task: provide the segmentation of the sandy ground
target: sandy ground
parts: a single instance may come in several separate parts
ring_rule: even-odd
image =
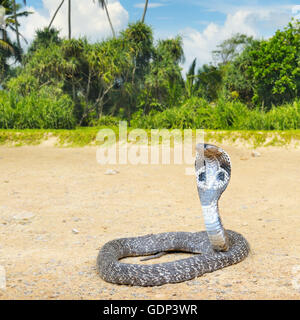
[[[164,285],[160,287],[144,288],[114,285],[105,282],[98,276],[95,266],[98,249],[106,242],[115,238],[171,231],[203,231],[204,226],[194,177],[185,174],[186,165],[137,165],[101,166],[96,161],[96,147],[78,148],[30,147],[9,148],[0,147],[0,264],[6,270],[6,289],[0,290],[0,299],[300,299],[300,168],[300,149],[260,148],[261,157],[251,157],[251,149],[222,145],[232,158],[232,179],[220,202],[220,209],[225,227],[242,233],[251,244],[251,254],[243,262],[183,283]],[[171,254],[158,259],[162,262],[188,256],[187,254]],[[104,175],[106,169],[116,169],[120,172],[115,175]],[[128,258],[126,262],[137,262],[140,258]],[[157,259],[147,263],[157,263]]]

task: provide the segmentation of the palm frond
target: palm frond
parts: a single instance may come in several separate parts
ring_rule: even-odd
[[[105,4],[106,0],[97,0],[97,1],[100,7],[101,5],[102,9],[104,9],[106,2]],[[92,1],[95,3],[95,0]]]
[[[187,76],[193,76],[195,75],[196,59],[196,57],[192,62],[190,66],[188,71]]]
[[[0,47],[4,49],[5,50],[9,51],[13,54],[15,53],[13,47],[7,42],[3,40],[0,40]]]
[[[8,27],[13,31],[16,32],[16,30],[13,25],[9,25]],[[28,43],[28,42],[24,36],[19,32],[19,34],[23,39],[26,43],[27,45]]]

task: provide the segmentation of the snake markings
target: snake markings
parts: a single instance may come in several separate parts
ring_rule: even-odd
[[[105,281],[118,284],[142,286],[157,286],[169,283],[176,283],[189,280],[199,276],[234,264],[243,260],[249,254],[249,246],[245,238],[237,232],[224,229],[219,215],[218,202],[221,195],[228,185],[231,174],[231,163],[228,154],[221,148],[207,144],[197,144],[195,166],[197,187],[203,213],[206,230],[194,233],[188,232],[170,232],[158,234],[152,234],[136,237],[116,239],[108,242],[100,249],[97,259],[97,268],[100,275]],[[156,257],[167,251],[178,251],[196,253],[192,257],[171,262],[148,265],[121,263],[121,259],[126,257],[155,255]]]

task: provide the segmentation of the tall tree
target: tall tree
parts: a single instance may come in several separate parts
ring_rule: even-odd
[[[68,0],[68,38],[71,39],[71,0]]]
[[[5,21],[5,15],[6,9],[1,4],[0,6],[0,28],[2,35],[2,39],[0,39],[0,47],[5,50],[11,49],[10,45],[9,44],[6,40],[7,36],[5,28],[6,28]]]
[[[112,32],[114,38],[116,37],[115,33],[110,17],[107,6],[106,1],[107,0],[97,0],[98,4],[105,10]],[[71,0],[68,0],[68,38],[71,39]],[[57,14],[61,8],[65,0],[62,0],[55,12],[49,24],[48,29],[50,29]],[[96,1],[94,0],[93,0],[94,2]]]
[[[116,37],[115,33],[110,17],[107,6],[106,1],[107,0],[97,0],[97,1],[100,7],[101,6],[106,12],[107,18],[109,22],[111,30],[112,30],[112,33],[114,38]],[[94,0],[93,0],[94,2],[96,1]]]
[[[148,5],[148,0],[146,0],[145,3],[144,10],[141,22],[144,23],[145,17],[147,11]]]
[[[217,50],[212,51],[213,58],[217,63],[218,61],[221,65],[225,65],[228,63],[232,61],[249,45],[253,42],[253,38],[251,35],[250,37],[244,34],[237,33],[217,46]]]
[[[299,97],[300,89],[300,19],[293,20],[282,30],[277,30],[274,36],[266,40],[261,41],[258,46],[254,47],[249,53],[251,59],[251,63],[248,67],[247,73],[254,81],[254,95],[252,99],[253,103],[262,105],[270,109],[274,105],[278,105],[292,101]]]
[[[45,28],[36,30],[34,40],[33,40],[28,48],[27,52],[26,57],[30,59],[30,58],[39,48],[43,47],[47,47],[53,43],[59,45],[63,42],[59,35],[59,30],[54,27],[50,28],[46,27]]]
[[[20,42],[20,36],[27,42],[23,35],[19,31],[19,24],[17,20],[20,17],[26,17],[32,12],[25,11],[19,12],[20,7],[21,6],[14,1],[8,0],[0,0],[1,16],[1,24],[0,28],[2,33],[0,43],[2,49],[10,51],[11,55],[15,56],[16,60],[21,61],[21,54],[22,52]],[[17,42],[13,43],[8,36],[7,29],[9,29],[16,34]],[[25,5],[27,1],[23,1]]]
[[[50,29],[54,20],[56,16],[63,4],[65,0],[62,0],[60,4],[56,10],[49,24],[48,29]]]
[[[68,39],[71,39],[71,0],[68,0]],[[52,25],[57,14],[61,8],[65,0],[62,0],[58,7],[54,13],[54,14],[49,24],[48,29],[50,29]]]
[[[0,29],[1,33],[0,46],[0,82],[1,84],[8,74],[10,69],[8,62],[9,58],[14,58],[20,62],[21,60],[21,54],[19,49],[17,45],[11,41],[8,35],[6,30],[7,26],[11,26],[11,24],[14,24],[12,3],[3,3],[3,0],[0,5]],[[6,4],[5,8],[2,4]]]
[[[17,7],[16,0],[12,0],[13,8],[14,17],[15,23],[15,28],[17,43],[19,49],[21,52],[20,35],[19,30],[19,26],[17,18]],[[26,0],[23,0],[23,2],[26,6]]]
[[[220,91],[222,84],[222,68],[219,68],[212,65],[208,65],[204,64],[200,69],[199,67],[197,74],[195,78],[194,89],[194,93],[211,102],[217,99],[219,91]]]
[[[187,97],[190,98],[191,98],[193,94],[194,96],[194,92],[195,86],[194,87],[195,77],[197,77],[197,75],[195,75],[196,61],[196,57],[192,62],[186,75],[185,88]]]

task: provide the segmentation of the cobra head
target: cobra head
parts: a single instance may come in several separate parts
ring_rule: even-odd
[[[225,251],[229,249],[229,245],[227,236],[222,224],[218,209],[218,200],[226,188],[229,182],[231,174],[231,165],[229,156],[224,150],[216,146],[208,144],[197,144],[196,149],[196,154],[195,167],[197,186],[199,197],[201,202],[204,219],[208,236],[213,249],[217,251]]]
[[[217,202],[229,183],[231,172],[231,166],[230,159],[227,153],[222,149],[213,145],[207,144],[197,144],[196,149],[195,171],[196,171],[197,186],[200,199],[202,205],[206,206],[214,202]]]

